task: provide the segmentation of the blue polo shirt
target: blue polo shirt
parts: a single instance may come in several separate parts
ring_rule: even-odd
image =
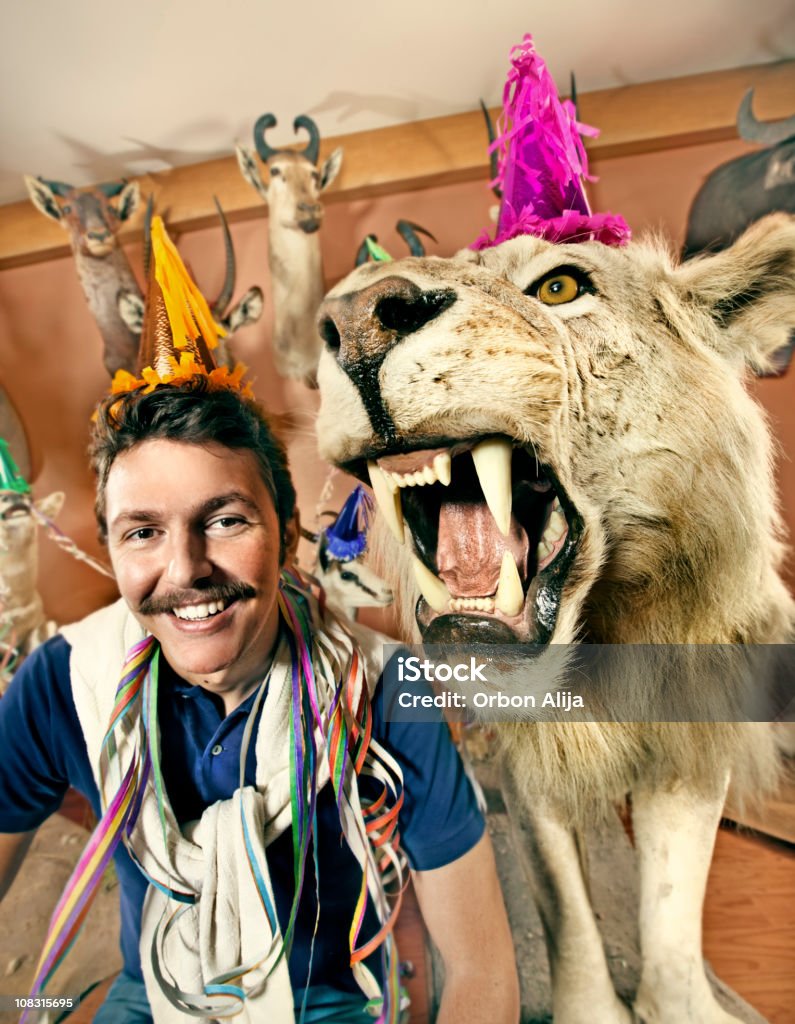
[[[72,696],[69,672],[70,645],[59,635],[37,649],[25,662],[0,701],[0,832],[31,831],[58,809],[69,785],[85,795],[99,817],[99,798]],[[399,820],[401,843],[413,870],[431,870],[454,861],[471,849],[483,834],[484,822],[448,731],[444,724],[390,723],[384,718],[382,689],[379,684],[372,699],[373,736],[391,752],[403,770],[405,797]],[[239,759],[244,726],[254,693],[226,718],[220,698],[199,687],[189,685],[168,670],[161,673],[158,710],[163,778],[170,803],[180,824],[199,818],[207,806],[230,797],[238,785]],[[309,978],[310,950],[317,912],[316,886],[309,866],[301,898],[289,968],[294,992],[310,984],[354,991],[358,990],[349,967],[348,932],[361,878],[357,862],[341,838],[341,829],[331,786],[325,786],[318,795],[317,832],[320,913]],[[141,978],[139,943],[141,914],[147,883],[120,843],[115,854],[121,905],[121,947],[126,973]],[[294,895],[292,836],[289,829],[267,848],[267,858],[280,924],[285,928]],[[245,783],[255,782],[254,744],[250,744]],[[366,932],[377,927],[372,920],[365,923]]]

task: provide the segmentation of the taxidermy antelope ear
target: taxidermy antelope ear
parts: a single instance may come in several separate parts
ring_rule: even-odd
[[[123,188],[118,197],[116,207],[119,220],[123,222],[130,218],[137,208],[140,202],[140,188],[138,182],[130,182]]]
[[[42,515],[51,520],[57,517],[64,503],[65,495],[64,491],[57,491],[51,493],[46,497],[35,502],[35,507]]]
[[[258,320],[262,314],[264,306],[264,299],[262,290],[255,285],[247,291],[241,299],[230,311],[224,319],[223,324],[228,333],[232,334],[241,328],[252,324]]]
[[[711,335],[710,342],[729,361],[739,366],[744,362],[760,373],[782,372],[781,359],[790,344],[791,333],[795,328],[795,217],[784,214],[773,214],[756,222],[729,248],[719,253],[696,258],[686,262],[674,273],[677,284],[708,313],[719,330]]]
[[[268,195],[268,190],[262,179],[256,157],[253,151],[243,146],[238,144],[235,148],[239,168],[244,179],[256,190],[263,200],[267,201]]]
[[[63,216],[59,203],[55,194],[47,184],[39,179],[28,175],[24,175],[24,180],[31,200],[39,212],[56,221],[61,221]]]
[[[334,180],[339,172],[341,166],[343,155],[343,149],[338,146],[330,155],[323,164],[321,172],[320,191],[326,189]]]

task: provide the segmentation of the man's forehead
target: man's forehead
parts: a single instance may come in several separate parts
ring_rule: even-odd
[[[261,465],[250,449],[234,449],[215,442],[203,444],[149,438],[117,456],[108,473],[106,492],[109,513],[112,506],[119,506],[115,512],[137,507],[154,508],[169,506],[187,509],[238,502],[249,503],[255,506],[273,505],[270,489],[262,478]]]

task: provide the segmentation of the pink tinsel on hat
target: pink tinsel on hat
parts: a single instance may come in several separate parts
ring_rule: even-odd
[[[499,151],[499,172],[493,184],[501,186],[502,200],[496,235],[493,241],[484,232],[471,247],[481,249],[523,234],[531,234],[557,242],[596,240],[613,245],[625,244],[630,238],[630,229],[622,217],[610,214],[591,214],[581,179],[588,178],[588,162],[581,135],[595,136],[599,131],[577,121],[575,105],[568,100],[560,102],[554,82],[528,34],[511,52],[511,65],[503,95],[503,113],[499,123],[500,133],[491,148]]]

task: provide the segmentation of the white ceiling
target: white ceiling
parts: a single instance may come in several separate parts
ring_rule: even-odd
[[[488,103],[499,103],[510,47],[531,31],[559,86],[565,91],[571,69],[582,91],[795,57],[795,6],[791,0],[517,0],[328,0],[139,0],[125,5],[117,0],[2,0],[0,14],[0,85],[4,99],[0,120],[0,204],[27,196],[20,175],[30,173],[81,185],[230,155],[235,139],[250,143],[253,123],[260,114],[273,110],[280,122],[268,139],[278,146],[292,141],[291,121],[297,114],[310,113],[326,136],[470,110],[482,96]]]

